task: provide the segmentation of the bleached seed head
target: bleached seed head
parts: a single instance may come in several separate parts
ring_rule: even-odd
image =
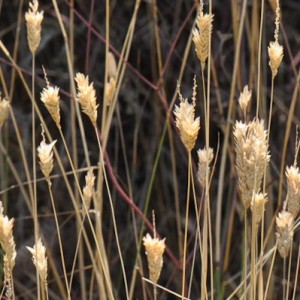
[[[0,130],[2,126],[7,118],[9,113],[10,105],[9,101],[5,100],[7,99],[2,99],[0,94]]]
[[[283,47],[276,41],[274,42],[270,42],[268,49],[269,61],[269,65],[271,69],[272,73],[273,78],[274,77],[277,75],[279,67],[283,58]]]
[[[210,164],[212,161],[214,156],[212,148],[203,148],[205,149],[200,149],[197,151],[198,157],[198,169],[197,176],[199,181],[202,188],[205,188],[206,184],[206,168],[208,168],[208,176],[210,176]]]
[[[75,80],[77,84],[77,100],[80,104],[83,112],[89,117],[93,124],[94,125],[96,125],[97,117],[97,110],[98,106],[96,103],[96,93],[93,85],[93,81],[90,85],[89,82],[88,76],[85,77],[82,73],[77,73],[75,79]]]
[[[255,120],[247,124],[240,122],[236,122],[234,129],[236,160],[236,166],[238,177],[239,190],[241,191],[243,203],[246,208],[250,207],[253,193],[257,193],[260,188],[266,164],[269,162],[270,157],[268,151],[267,132],[264,128],[264,121]]]
[[[26,247],[27,249],[32,255],[33,264],[34,264],[41,279],[44,284],[47,284],[48,262],[47,264],[46,250],[45,246],[43,246],[41,239],[39,239],[32,249],[32,247]]]
[[[59,88],[57,87],[48,86],[42,90],[41,96],[41,100],[44,104],[49,112],[52,118],[58,127],[60,128],[60,111],[59,102],[60,104]]]
[[[261,222],[264,212],[265,203],[267,202],[267,194],[259,193],[255,193],[253,199],[252,197],[251,206],[251,210],[254,215],[255,215],[255,219],[256,225],[257,225]]]
[[[111,105],[114,98],[114,96],[116,88],[116,79],[114,77],[110,77],[109,82],[108,81],[105,87],[105,96],[104,102],[106,106],[110,106]]]
[[[107,74],[108,78],[112,78],[110,77],[116,78],[117,76],[117,66],[115,58],[112,52],[108,52],[107,60]]]
[[[163,254],[165,250],[165,239],[161,240],[157,238],[152,238],[148,232],[144,238],[143,236],[143,243],[145,247],[148,264],[149,272],[150,276],[149,276],[151,281],[155,283],[158,281],[161,271],[163,264]]]
[[[91,201],[94,191],[95,175],[94,177],[93,171],[91,168],[87,173],[86,177],[85,175],[85,180],[86,184],[84,188],[83,189],[83,196],[85,203],[87,209],[89,209]]]
[[[46,143],[45,140],[42,140],[38,148],[37,148],[40,166],[42,172],[46,178],[47,179],[49,179],[49,177],[53,169],[53,148],[56,142],[56,140],[55,140],[49,144]]]
[[[201,10],[197,17],[196,22],[198,29],[194,28],[193,31],[193,39],[195,46],[195,50],[197,54],[197,56],[201,63],[204,70],[205,66],[205,63],[208,57],[209,53],[209,41],[212,31],[213,14],[204,14]]]
[[[241,109],[244,113],[246,112],[248,104],[249,103],[251,99],[252,91],[248,89],[248,85],[246,85],[243,90],[244,91],[240,93],[240,96],[238,101]]]
[[[188,100],[183,98],[180,92],[178,87],[179,98],[180,100],[180,104],[175,106],[174,113],[176,120],[176,125],[179,130],[182,142],[189,152],[194,148],[196,140],[198,136],[198,133],[200,129],[200,117],[195,118],[195,106],[196,88],[195,86],[196,84],[194,80],[193,99],[192,103],[189,103]]]
[[[287,196],[287,209],[293,216],[295,218],[299,215],[300,209],[300,175],[299,168],[295,166],[291,166],[286,168],[287,188],[288,189]]]
[[[277,248],[282,258],[286,258],[288,256],[292,243],[294,231],[294,219],[291,213],[286,211],[281,211],[283,212],[279,212],[278,216],[276,218],[276,226],[277,230],[276,234],[277,242]]]
[[[43,20],[43,11],[38,12],[38,8],[39,4],[38,0],[33,0],[33,1],[29,3],[29,8],[27,12],[25,13],[25,17],[27,28],[27,35],[28,43],[31,53],[34,54],[40,43],[41,37],[41,24]]]

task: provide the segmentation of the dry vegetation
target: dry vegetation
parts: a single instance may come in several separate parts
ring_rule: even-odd
[[[202,299],[300,299],[299,281],[300,255],[299,230],[300,219],[299,120],[299,25],[300,5],[297,0],[214,1],[170,0],[102,1],[65,0],[39,1],[10,0],[0,2],[1,23],[0,40],[0,204],[1,283],[0,299]]]

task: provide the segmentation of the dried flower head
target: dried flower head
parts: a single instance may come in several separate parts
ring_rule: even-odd
[[[33,248],[27,246],[26,249],[27,247],[28,251],[32,254],[33,265],[34,264],[40,277],[42,282],[47,285],[48,262],[47,264],[46,250],[45,245],[44,247],[40,238],[36,243]]]
[[[203,148],[205,149],[200,149],[197,151],[198,157],[198,169],[197,176],[198,174],[198,179],[202,188],[205,188],[206,184],[206,168],[208,168],[208,176],[210,176],[210,164],[212,161],[214,156],[212,148]]]
[[[93,171],[91,168],[87,173],[86,177],[85,175],[85,180],[86,184],[84,188],[83,189],[83,196],[86,208],[89,209],[91,201],[94,191],[95,175],[94,177]]]
[[[249,208],[252,198],[253,193],[257,193],[260,189],[265,167],[269,161],[270,157],[268,153],[267,132],[264,128],[264,121],[254,120],[248,124],[237,121],[233,132],[235,140],[236,164],[238,179],[238,183],[242,198],[245,208]]]
[[[41,96],[41,100],[45,105],[55,123],[58,128],[60,128],[60,109],[59,104],[60,100],[59,93],[59,89],[58,87],[54,87],[47,85],[47,87],[42,90]]]
[[[163,264],[163,254],[165,250],[165,239],[161,240],[157,238],[152,238],[148,232],[144,238],[143,236],[143,243],[145,247],[148,264],[149,272],[150,276],[149,276],[151,281],[155,283],[158,281],[161,271]]]
[[[112,78],[110,77],[116,78],[117,76],[117,66],[115,58],[112,52],[108,52],[107,61],[107,74],[108,78]]]
[[[251,204],[251,210],[254,215],[256,225],[257,225],[261,222],[264,212],[265,203],[267,202],[267,194],[259,193],[255,193],[252,199]]]
[[[213,14],[203,14],[203,6],[201,6],[196,20],[196,24],[198,28],[199,29],[195,28],[193,30],[193,39],[195,46],[195,50],[197,54],[197,56],[201,63],[203,69],[203,71],[205,67],[205,63],[208,57],[209,53],[209,43],[212,31]]]
[[[286,258],[288,256],[292,243],[294,231],[293,227],[294,225],[294,219],[291,213],[286,211],[281,211],[283,212],[279,212],[278,217],[276,217],[276,224],[277,230],[276,234],[277,242],[277,248],[282,258]]]
[[[291,166],[286,168],[287,188],[288,188],[287,195],[287,209],[293,216],[295,218],[297,217],[300,211],[300,175],[299,168],[295,166]]]
[[[239,100],[238,100],[240,107],[244,114],[244,116],[246,116],[246,112],[249,101],[251,100],[252,93],[251,89],[249,92],[248,85],[246,85],[243,90],[240,94]]]
[[[80,104],[83,112],[88,115],[94,126],[95,124],[96,126],[97,116],[97,110],[98,106],[96,103],[96,93],[93,85],[93,81],[90,85],[88,76],[85,77],[82,73],[77,73],[75,79],[77,83],[77,100]]]
[[[7,99],[2,99],[1,94],[0,95],[0,128],[1,128],[7,118],[9,113],[10,105],[9,101],[5,100]]]
[[[38,8],[39,4],[38,0],[33,0],[33,1],[29,3],[29,7],[28,12],[25,13],[25,17],[27,28],[27,35],[28,43],[31,53],[34,54],[40,43],[41,37],[41,24],[43,20],[43,11],[39,12],[38,13]]]
[[[53,148],[56,142],[56,140],[55,140],[49,144],[46,143],[44,137],[38,148],[37,148],[40,166],[42,172],[46,178],[47,179],[49,179],[50,173],[52,172],[53,168]]]
[[[181,139],[183,143],[186,147],[188,151],[191,151],[194,147],[198,134],[200,127],[200,117],[195,118],[195,113],[196,91],[196,81],[194,77],[194,85],[193,90],[192,103],[189,103],[187,97],[185,100],[182,96],[179,90],[179,85],[178,87],[178,91],[180,102],[179,106],[176,105],[175,108],[174,113],[176,117],[176,125],[180,132]]]
[[[106,106],[110,106],[113,100],[116,88],[116,79],[114,77],[110,77],[109,81],[106,83],[105,90],[104,102]]]
[[[4,268],[4,277],[6,288],[6,297],[11,300],[14,293],[13,291],[12,278],[12,272],[15,265],[16,253],[16,247],[13,235],[13,229],[14,219],[10,219],[3,214],[3,208],[1,200],[0,203],[0,241],[2,248],[5,253],[3,259],[4,265],[3,270]]]
[[[269,59],[269,65],[271,69],[272,73],[273,78],[274,77],[277,75],[279,67],[283,58],[283,47],[276,41],[274,42],[270,42],[268,49]]]

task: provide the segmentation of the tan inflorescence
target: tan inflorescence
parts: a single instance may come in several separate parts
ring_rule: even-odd
[[[27,247],[28,251],[32,254],[33,265],[34,264],[40,277],[43,284],[47,284],[48,265],[47,260],[46,254],[46,250],[45,246],[43,246],[41,239],[38,239],[38,240],[32,249],[32,247]]]
[[[116,61],[114,55],[110,52],[108,52],[107,61],[107,77],[108,79],[106,83],[105,88],[104,102],[106,106],[110,106],[111,105],[115,94],[117,82],[116,80],[117,76],[117,66]]]
[[[158,281],[161,271],[163,264],[163,254],[165,250],[165,239],[161,240],[157,238],[152,238],[148,232],[144,238],[143,236],[143,243],[145,247],[146,251],[145,253],[146,253],[148,263],[149,273],[150,280],[154,282],[155,283]]]
[[[43,11],[39,12],[38,9],[39,3],[37,0],[33,0],[33,1],[29,3],[29,8],[28,12],[25,13],[25,17],[27,28],[27,34],[28,44],[31,52],[33,55],[36,51],[40,43],[41,37],[41,24],[43,20]]]
[[[288,255],[292,245],[294,230],[294,220],[293,216],[290,212],[286,211],[281,211],[283,212],[279,212],[277,217],[276,218],[276,224],[277,230],[276,234],[277,242],[277,248],[282,258],[286,258]]]
[[[42,90],[41,96],[41,100],[44,104],[49,112],[57,127],[60,128],[60,109],[59,104],[60,100],[59,93],[59,89],[58,87],[54,87],[47,85],[47,87]]]
[[[212,30],[213,15],[211,14],[203,14],[203,6],[201,6],[200,10],[197,17],[196,22],[197,28],[193,28],[193,39],[195,46],[195,50],[197,54],[197,56],[201,63],[203,69],[205,68],[205,64],[209,54],[209,41],[211,36]]]
[[[88,76],[83,76],[85,75],[81,73],[77,73],[75,79],[77,83],[77,100],[80,104],[83,112],[89,117],[93,124],[94,125],[96,125],[97,117],[97,110],[98,106],[96,103],[96,93],[94,88],[93,83],[89,83],[89,79]]]
[[[269,65],[271,69],[273,78],[277,75],[279,67],[283,58],[283,48],[279,43],[278,39],[279,35],[280,15],[280,11],[279,0],[276,0],[276,17],[275,22],[274,41],[270,43],[268,49],[269,61]]]
[[[300,175],[299,168],[295,166],[291,166],[286,168],[287,188],[288,189],[287,194],[287,209],[293,216],[295,219],[298,215],[300,210]]]
[[[240,93],[240,96],[238,101],[241,109],[243,112],[244,116],[246,116],[246,113],[248,105],[251,99],[252,93],[252,91],[248,89],[248,85],[246,85],[243,90],[244,91]]]
[[[179,106],[176,105],[175,108],[174,113],[176,117],[176,125],[179,130],[182,142],[189,152],[194,148],[200,127],[200,117],[195,118],[195,113],[196,91],[196,82],[194,78],[194,85],[193,90],[192,103],[189,103],[187,97],[185,100],[182,96],[179,90],[179,85],[178,87],[178,91],[180,102]]]
[[[208,176],[210,176],[210,164],[212,161],[214,156],[212,147],[207,149],[205,147],[204,149],[200,149],[197,151],[198,157],[198,169],[197,176],[199,181],[202,188],[205,188],[206,184],[206,168],[208,168]]]
[[[83,199],[85,203],[86,208],[89,209],[91,201],[94,191],[95,177],[92,169],[90,169],[85,177],[85,181],[86,183],[84,188],[83,189]]]
[[[259,193],[255,193],[252,199],[251,204],[251,210],[254,215],[256,225],[257,225],[261,222],[264,212],[265,203],[267,202],[267,194]]]
[[[53,148],[56,142],[56,140],[55,140],[49,144],[46,143],[44,139],[43,139],[37,149],[38,153],[40,167],[42,172],[46,179],[49,179],[50,173],[52,172],[53,168]]]
[[[270,158],[268,153],[267,132],[264,128],[264,121],[255,120],[247,124],[237,121],[234,130],[236,161],[236,166],[238,178],[238,183],[242,198],[245,208],[249,208],[254,193],[258,193],[260,188],[265,168]]]
[[[1,200],[0,203],[0,240],[1,246],[4,252],[3,262],[4,264],[4,279],[6,287],[6,296],[8,299],[12,299],[14,294],[13,290],[12,277],[12,272],[15,265],[16,253],[16,247],[13,235],[13,229],[14,219],[10,219],[3,214],[3,208]]]
[[[0,128],[1,128],[7,118],[9,113],[10,105],[9,101],[5,100],[7,99],[2,99],[0,94]]]

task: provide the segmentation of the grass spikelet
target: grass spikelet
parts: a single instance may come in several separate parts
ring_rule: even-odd
[[[43,20],[43,11],[38,12],[38,8],[39,4],[38,0],[33,0],[33,1],[29,3],[29,7],[28,12],[25,13],[25,17],[27,28],[27,34],[28,44],[31,52],[33,55],[36,51],[40,43],[41,37],[41,24]]]
[[[36,244],[32,247],[26,247],[27,249],[32,255],[33,264],[34,264],[41,279],[44,285],[48,285],[47,284],[48,266],[46,254],[46,250],[45,245],[44,247],[40,238],[39,238]]]
[[[97,110],[98,106],[96,103],[96,93],[93,84],[93,82],[89,84],[89,79],[87,75],[86,77],[81,73],[77,73],[75,79],[75,80],[77,84],[77,100],[80,104],[83,112],[89,117],[95,127],[96,124],[97,118]]]
[[[256,225],[259,225],[260,221],[261,222],[264,212],[265,203],[267,202],[267,194],[259,193],[255,193],[251,202],[251,210],[255,217],[255,221]]]
[[[300,175],[299,168],[295,166],[291,166],[286,168],[287,188],[288,188],[287,197],[287,209],[293,216],[295,219],[298,215],[300,210]]]
[[[57,87],[53,87],[49,85],[47,85],[47,87],[42,90],[41,97],[41,101],[42,101],[49,112],[57,127],[60,128],[60,109],[59,104],[60,100],[59,93],[59,88]]]
[[[13,278],[12,273],[15,265],[16,253],[16,247],[13,235],[13,229],[14,219],[10,219],[3,214],[3,208],[1,200],[0,202],[0,240],[2,248],[5,254],[3,258],[4,268],[3,266],[4,272],[4,278],[6,289],[6,297],[9,299],[14,299],[14,295]]]
[[[9,113],[10,105],[9,101],[5,100],[7,99],[2,99],[1,94],[0,97],[0,128],[1,128],[7,118]]]
[[[41,170],[46,179],[49,180],[50,173],[52,172],[53,168],[53,148],[56,142],[56,140],[55,140],[49,144],[48,145],[45,141],[45,139],[43,135],[43,139],[37,149],[39,158],[40,162],[39,160]]]
[[[200,127],[200,117],[195,118],[195,101],[196,83],[194,79],[193,97],[192,102],[193,103],[189,103],[187,98],[184,99],[180,92],[180,88],[178,84],[178,91],[180,102],[179,106],[176,105],[175,108],[174,113],[176,117],[176,125],[180,132],[181,139],[183,143],[186,147],[189,152],[194,148]]]
[[[248,85],[246,85],[243,90],[244,91],[240,93],[240,96],[238,101],[241,109],[244,115],[245,120],[246,118],[246,113],[248,105],[251,99],[252,93],[252,91],[248,89]]]
[[[281,211],[283,212],[279,212],[278,216],[276,218],[276,224],[277,230],[276,234],[277,242],[277,248],[282,258],[286,258],[288,256],[292,243],[294,231],[293,227],[294,225],[294,219],[291,213],[287,211]]]
[[[107,74],[108,78],[112,78],[110,77],[116,78],[117,76],[117,66],[115,58],[112,52],[108,52],[107,61],[108,59],[107,66]]]
[[[212,31],[213,14],[203,14],[203,5],[201,5],[200,8],[196,21],[197,28],[193,28],[193,39],[195,46],[195,50],[197,54],[197,56],[201,63],[203,69],[204,71],[206,61],[208,57],[209,53],[209,41]]]
[[[243,204],[244,204],[245,208],[249,208],[252,198],[253,193],[257,193],[261,185],[265,167],[270,158],[268,153],[267,132],[264,128],[264,121],[254,120],[248,124],[237,121],[234,129],[236,160],[236,166],[238,177],[238,182]]]
[[[208,167],[208,176],[210,176],[210,164],[214,156],[212,147],[207,149],[205,147],[204,149],[200,149],[197,151],[198,157],[198,171],[197,173],[198,179],[202,188],[205,188],[206,182],[206,167]]]
[[[84,188],[83,189],[83,196],[85,203],[87,209],[89,209],[91,201],[94,191],[95,177],[91,168],[87,173],[86,177],[85,175],[85,180],[86,184]]]
[[[112,103],[116,88],[116,79],[114,77],[110,77],[110,78],[106,85],[105,90],[105,96],[104,101],[106,106],[110,106],[111,104]]]

